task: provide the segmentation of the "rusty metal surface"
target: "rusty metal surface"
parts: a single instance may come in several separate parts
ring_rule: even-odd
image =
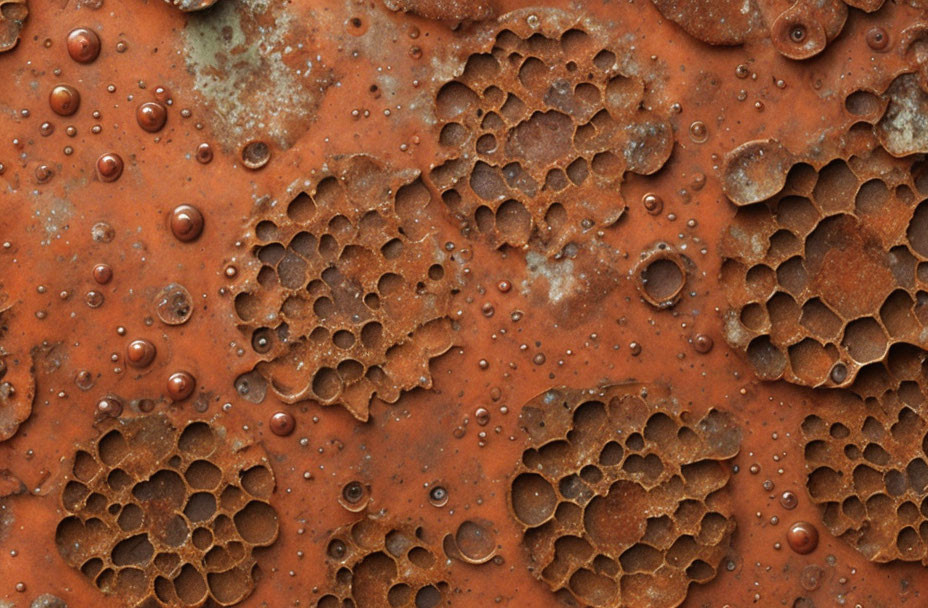
[[[928,475],[925,348],[928,59],[928,15],[921,1],[598,2],[418,0],[149,2],[0,0],[0,531],[0,607],[83,606],[678,606],[924,606],[928,601]]]

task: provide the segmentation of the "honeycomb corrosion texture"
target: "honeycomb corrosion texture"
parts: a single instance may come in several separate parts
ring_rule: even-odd
[[[333,160],[316,178],[310,190],[301,192],[285,205],[260,210],[246,239],[250,258],[235,296],[235,308],[240,328],[247,333],[252,349],[261,359],[256,368],[278,398],[289,403],[311,398],[325,404],[339,403],[358,419],[367,421],[369,402],[374,394],[392,404],[404,390],[431,386],[429,360],[447,351],[452,345],[452,330],[448,312],[456,282],[446,254],[433,234],[431,194],[414,171],[389,171],[373,158],[361,155]]]
[[[726,555],[735,525],[727,485],[730,477],[729,460],[737,454],[742,436],[726,415],[713,408],[699,421],[680,409],[666,388],[659,385],[625,384],[592,391],[561,388],[547,391],[525,405],[521,415],[532,445],[523,452],[520,466],[511,483],[511,509],[524,531],[523,541],[533,573],[549,585],[562,600],[590,606],[668,607],[681,604],[691,583],[704,583],[714,578],[722,558]]]
[[[891,346],[900,343],[928,347],[925,329],[928,316],[928,176],[923,159],[918,154],[894,158],[866,132],[847,156],[810,164],[799,161],[792,164],[781,190],[760,203],[741,206],[722,238],[722,281],[731,305],[725,321],[725,336],[734,347],[743,351],[759,377],[769,380],[779,379],[814,387],[848,387],[865,366],[883,364]]]
[[[432,608],[451,605],[450,590],[438,551],[423,539],[423,530],[369,515],[363,519],[336,530],[331,535],[326,548],[326,559],[330,573],[331,590],[323,595],[314,606],[318,608],[363,608],[369,606],[400,608]]]
[[[615,223],[626,208],[620,189],[626,172],[647,175],[657,172],[669,158],[673,145],[673,133],[667,118],[652,108],[650,87],[625,64],[624,52],[601,35],[602,27],[566,13],[548,9],[513,12],[486,29],[475,32],[465,48],[472,50],[459,76],[443,85],[436,95],[436,111],[440,126],[440,160],[428,175],[450,211],[463,227],[487,235],[492,245],[520,247],[537,240],[552,255],[583,234],[598,231]]]
[[[224,439],[224,430],[202,422],[191,422],[179,431],[161,414],[131,419],[110,420],[95,442],[76,451],[60,499],[67,515],[60,521],[55,536],[58,550],[67,563],[80,571],[105,593],[116,595],[128,605],[149,608],[161,606],[231,606],[251,594],[258,571],[255,550],[273,544],[279,532],[276,510],[267,503],[276,481],[262,449],[234,447]]]
[[[928,403],[925,391],[928,384],[928,363],[925,352],[907,345],[892,347],[885,367],[867,369],[860,373],[855,386],[865,398],[847,397],[823,401],[802,423],[804,454],[808,471],[807,486],[811,499],[823,508],[823,522],[827,529],[855,547],[868,559],[878,562],[896,560],[919,561],[928,566]]]

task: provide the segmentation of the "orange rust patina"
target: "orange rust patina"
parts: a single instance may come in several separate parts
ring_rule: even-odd
[[[928,172],[928,15],[924,1],[805,0],[581,2],[505,0],[236,0],[116,3],[112,0],[0,0],[0,476],[0,607],[294,606],[340,608],[464,606],[914,607],[928,604],[928,337]]]

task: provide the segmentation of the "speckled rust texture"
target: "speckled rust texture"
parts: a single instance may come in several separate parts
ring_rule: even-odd
[[[0,467],[0,607],[165,606],[458,606],[917,607],[928,602],[925,307],[928,302],[924,154],[928,152],[928,20],[923,2],[637,0],[617,2],[375,0],[163,2],[0,0]]]

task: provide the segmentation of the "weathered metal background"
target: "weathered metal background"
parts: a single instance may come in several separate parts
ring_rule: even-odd
[[[921,2],[827,0],[522,2],[513,0],[219,1],[0,0],[0,605],[5,606],[550,606],[922,606],[928,604],[928,378],[924,366],[928,263],[925,154],[928,148],[928,16]]]

